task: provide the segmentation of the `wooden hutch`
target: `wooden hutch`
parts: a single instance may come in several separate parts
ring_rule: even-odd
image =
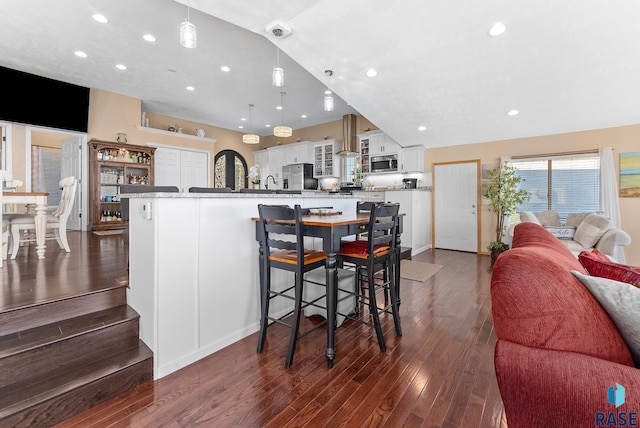
[[[121,214],[120,184],[141,185],[153,185],[154,169],[154,147],[140,146],[92,139],[88,142],[89,150],[90,180],[89,187],[90,229],[94,231],[99,230],[115,229],[127,227],[128,222],[122,221]]]

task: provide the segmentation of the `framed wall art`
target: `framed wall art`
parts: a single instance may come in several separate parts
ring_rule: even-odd
[[[620,153],[620,197],[640,197],[640,152]]]

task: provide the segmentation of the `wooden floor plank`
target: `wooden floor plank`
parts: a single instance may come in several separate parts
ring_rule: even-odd
[[[489,257],[454,251],[430,250],[414,256],[413,260],[444,265],[443,269],[423,283],[401,279],[401,310],[403,337],[396,337],[391,317],[383,317],[383,328],[388,349],[380,353],[373,329],[347,320],[336,332],[336,359],[333,369],[327,369],[324,354],[326,339],[323,328],[301,339],[291,369],[283,368],[289,330],[278,325],[270,329],[264,351],[256,354],[257,334],[252,335],[158,381],[149,382],[59,424],[62,428],[236,426],[263,427],[369,426],[402,427],[507,427],[493,367],[495,336],[491,319],[489,289],[491,273]],[[0,312],[31,302],[61,297],[73,287],[78,291],[122,283],[127,280],[125,247],[120,236],[98,236],[74,231],[70,235],[72,252],[68,254],[48,245],[45,263],[38,263],[30,252],[21,250],[16,260],[9,260],[0,273],[3,285],[0,296]],[[311,326],[320,321],[318,316],[303,319],[303,325]]]

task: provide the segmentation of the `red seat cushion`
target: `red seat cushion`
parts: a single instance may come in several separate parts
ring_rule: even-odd
[[[366,258],[368,256],[367,247],[368,241],[358,240],[357,241],[345,242],[342,245],[338,253],[338,254],[346,256]],[[383,255],[389,252],[389,245],[374,245],[374,255],[379,256]]]
[[[583,267],[587,270],[590,275],[609,279],[627,283],[640,288],[640,267],[627,265],[614,262],[610,260],[602,253],[596,249],[592,251],[583,251],[579,254],[578,258]]]

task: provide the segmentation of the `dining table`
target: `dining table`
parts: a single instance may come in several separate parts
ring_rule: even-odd
[[[13,204],[24,204],[28,207],[28,213],[32,208],[34,211],[35,230],[36,240],[36,252],[38,259],[45,259],[46,241],[45,237],[46,233],[46,228],[48,201],[48,192],[11,192],[3,192],[2,197],[2,205]]]
[[[302,231],[304,236],[321,238],[323,249],[327,257],[325,267],[326,272],[327,314],[326,322],[327,330],[327,342],[325,353],[328,368],[332,368],[336,354],[335,341],[338,276],[338,268],[336,254],[340,248],[342,239],[349,236],[356,236],[366,231],[371,215],[367,212],[358,213],[354,210],[349,212],[341,212],[333,214],[308,214],[302,216]],[[400,268],[400,250],[397,255],[395,274],[396,294],[399,300]],[[398,217],[398,230],[396,242],[396,247],[400,248],[403,218],[402,212]],[[259,243],[262,232],[260,227],[259,218],[253,218],[256,224],[256,239]],[[260,280],[263,284],[263,270],[260,269]],[[263,264],[263,253],[261,249],[260,254],[260,263]]]

